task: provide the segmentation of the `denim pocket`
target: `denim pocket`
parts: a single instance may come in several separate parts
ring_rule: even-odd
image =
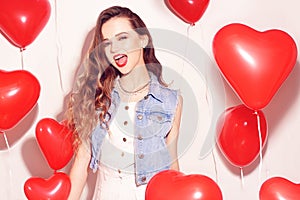
[[[154,112],[150,112],[148,116],[147,114],[147,118],[153,122],[161,124],[168,122],[171,122],[171,115],[163,112],[157,111],[152,111]]]
[[[149,136],[156,136],[165,137],[169,131],[171,127],[172,115],[164,111],[158,110],[152,110],[152,111],[145,113],[147,121],[147,127],[144,128],[148,129],[144,131],[148,133],[146,134]]]

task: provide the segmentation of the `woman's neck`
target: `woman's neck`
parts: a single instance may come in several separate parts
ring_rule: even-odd
[[[130,73],[123,75],[122,76],[119,80],[119,82],[122,88],[127,91],[132,92],[133,92],[144,86],[149,83],[150,79],[148,71],[145,65],[141,65],[143,66],[136,66]]]

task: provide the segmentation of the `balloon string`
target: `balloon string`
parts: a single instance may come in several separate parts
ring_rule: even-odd
[[[56,0],[54,1],[55,5],[55,25],[56,39],[56,43],[57,53],[58,51],[57,55],[57,59],[56,60],[58,69],[60,85],[61,89],[61,90],[64,94],[64,91],[62,79],[61,69],[60,65],[61,61],[61,44],[59,34],[58,21],[57,2]]]
[[[10,186],[11,190],[13,187],[14,189],[13,184],[12,170],[10,166],[11,166],[11,160],[10,159],[9,165],[9,178]],[[4,131],[0,131],[1,134],[3,134],[5,141],[8,151],[9,155],[8,154],[9,160],[11,157],[10,155],[11,151],[10,153],[10,148],[8,140],[6,135]]]
[[[208,74],[209,74],[208,70],[210,70],[209,67],[205,67],[204,69],[204,73],[205,89],[205,102],[207,103],[209,114],[209,116],[212,116],[213,110],[214,109],[210,106],[209,95],[209,85],[207,79],[208,81]],[[213,141],[211,145],[213,149],[214,145],[215,141],[214,141]],[[208,136],[206,136],[206,141],[208,138]],[[214,136],[213,135],[214,139],[215,140],[215,135]],[[200,153],[201,155],[201,152]]]
[[[209,85],[207,84],[208,80],[207,82],[208,77],[207,77],[209,72],[207,71],[210,70],[208,67],[205,67],[204,77],[205,81],[205,100],[208,106],[209,110],[209,115],[211,116],[213,112],[213,110],[212,112],[213,108],[211,108],[209,98]],[[202,42],[203,41],[207,41],[202,38],[204,38],[203,35],[203,31],[200,26],[200,30],[201,31],[200,33]],[[196,24],[191,25],[193,26]],[[213,143],[212,145],[214,145]]]
[[[23,51],[26,49],[24,48],[20,48],[21,58],[21,67],[23,71],[24,69],[24,60]]]
[[[261,128],[260,121],[260,117],[257,111],[255,111],[255,112],[257,119],[257,123],[259,138],[260,151],[259,152],[260,161],[259,166],[259,182],[260,182],[262,167],[262,161],[263,163],[262,156],[262,139]]]
[[[209,95],[209,85],[207,79],[208,81],[208,74],[211,72],[207,70],[210,70],[209,67],[205,67],[204,70],[205,87],[205,100],[208,106],[209,113],[209,117],[210,116],[214,115],[212,114],[213,112],[213,107],[210,106]],[[212,147],[214,144],[213,142]]]
[[[190,39],[189,38],[190,27],[193,25],[189,25],[187,28],[187,37],[186,44],[184,50],[184,56],[183,54],[184,57],[182,60],[183,61],[182,66],[181,73],[179,74],[182,74],[184,69],[184,59],[185,58],[187,57],[187,54],[189,42]]]
[[[218,173],[216,164],[216,160],[215,155],[213,149],[212,151],[213,160],[214,164],[214,167],[216,179],[216,183],[218,183]]]
[[[241,186],[243,190],[244,187],[244,178],[243,169],[244,168],[240,167],[240,171],[241,181]]]
[[[8,141],[8,140],[4,131],[0,131],[1,134],[3,134],[5,141],[7,147],[9,152],[10,152],[10,147]]]

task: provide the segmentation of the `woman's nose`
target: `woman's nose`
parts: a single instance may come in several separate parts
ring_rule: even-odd
[[[112,43],[111,41],[111,46],[110,50],[113,54],[114,53],[120,50],[120,44],[119,46],[118,42],[113,41]]]

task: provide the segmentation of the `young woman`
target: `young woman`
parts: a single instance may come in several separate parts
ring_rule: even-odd
[[[72,188],[69,196],[70,200],[79,199],[86,182],[89,168],[98,173],[93,199],[106,200],[119,200],[144,199],[146,186],[150,179],[158,172],[169,169],[179,170],[177,155],[177,142],[181,118],[182,98],[178,91],[168,88],[162,77],[162,66],[156,58],[151,36],[146,26],[139,16],[126,7],[114,6],[101,12],[97,21],[93,42],[89,52],[84,72],[78,78],[76,88],[71,95],[67,112],[68,125],[74,129],[76,153],[70,173]]]

